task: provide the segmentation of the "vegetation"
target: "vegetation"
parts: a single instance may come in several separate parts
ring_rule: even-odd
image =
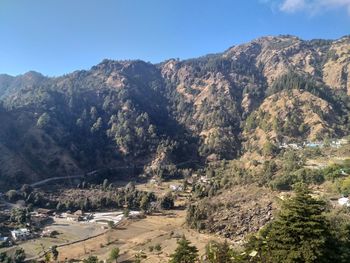
[[[118,261],[119,255],[120,257],[120,252],[119,248],[115,247],[117,248],[113,248],[110,253],[109,259],[112,261],[116,262],[117,263]]]
[[[89,256],[88,258],[83,260],[83,263],[99,263],[98,257],[96,256]]]
[[[9,263],[24,263],[26,258],[25,252],[22,248],[18,248],[20,249],[17,249],[12,257],[9,256],[5,253],[0,253],[0,262]]]
[[[193,263],[197,261],[198,259],[198,249],[194,246],[192,246],[188,240],[183,236],[178,242],[178,245],[175,251],[171,256],[170,263]]]
[[[335,68],[343,67],[340,77],[327,79],[327,63],[337,63],[348,60],[347,53],[340,54],[334,49],[338,42],[320,40],[302,41],[287,35],[273,38],[260,39],[249,44],[232,48],[223,53],[182,61],[172,60],[156,65],[140,61],[114,61],[106,60],[87,71],[81,71],[55,78],[48,78],[32,72],[28,75],[32,82],[26,83],[21,76],[6,78],[6,83],[1,85],[0,118],[2,125],[0,131],[0,188],[5,200],[25,207],[14,209],[1,219],[1,233],[32,223],[31,212],[33,208],[50,208],[57,212],[120,209],[127,218],[132,210],[140,210],[146,215],[156,210],[174,209],[177,196],[187,200],[186,221],[189,227],[201,231],[215,232],[226,238],[242,237],[252,232],[259,232],[248,239],[243,251],[236,251],[227,243],[210,242],[206,248],[206,262],[291,262],[350,262],[348,209],[331,209],[329,204],[314,197],[306,186],[332,187],[332,195],[350,195],[350,161],[331,164],[319,169],[311,169],[306,162],[311,158],[332,156],[331,138],[339,138],[349,133],[350,103],[346,82],[349,78],[344,65]],[[175,191],[157,196],[152,192],[138,190],[133,181],[145,181],[151,178],[159,182],[183,178],[186,191],[178,195]],[[183,236],[169,262],[197,262],[199,257],[197,249]],[[30,184],[50,176],[79,175],[83,180],[78,183],[73,178],[64,182],[60,190],[47,183],[48,191],[33,189]],[[295,186],[295,195],[289,192],[278,214],[274,217],[276,192],[292,190]],[[324,141],[325,148],[309,149],[290,147],[291,143],[303,143],[309,141]],[[25,258],[24,251],[19,250],[13,255],[0,254],[0,262],[22,262]],[[46,255],[46,261],[57,260],[58,248],[54,246]],[[117,247],[110,251],[109,260],[117,262],[120,252]],[[164,244],[155,244],[148,249],[161,255]],[[134,256],[136,262],[142,261],[147,255],[142,251]],[[124,188],[114,184],[119,179],[130,181]],[[83,261],[89,263],[98,262],[98,257],[91,256]],[[347,156],[350,150],[343,148],[343,156]],[[110,228],[114,227],[113,222],[107,222]],[[256,193],[247,192],[259,188]]]
[[[256,262],[284,262],[288,263],[297,262],[345,262],[349,261],[347,248],[348,244],[348,239],[342,240],[337,239],[334,235],[334,230],[331,229],[331,225],[325,214],[325,203],[312,197],[310,192],[305,186],[299,185],[295,190],[295,196],[284,202],[281,210],[276,219],[262,230],[258,236],[253,236],[249,241],[247,245],[248,251],[257,251],[256,256]]]
[[[305,105],[320,118],[320,123],[326,123],[317,136],[342,136],[349,131],[347,126],[350,109],[349,97],[344,88],[331,87],[322,82],[318,72],[324,63],[317,57],[310,60],[316,71],[314,77],[285,57],[285,50],[294,45],[296,49],[290,55],[319,48],[320,56],[328,61],[333,57],[328,41],[305,41],[303,45],[289,36],[269,40],[263,45],[258,41],[244,52],[238,52],[242,47],[222,53],[184,61],[170,61],[155,65],[139,61],[117,61],[105,60],[88,71],[79,71],[57,78],[48,78],[34,72],[28,73],[30,84],[20,77],[5,78],[1,103],[0,118],[3,124],[0,135],[8,151],[0,153],[5,155],[20,153],[24,161],[12,160],[1,175],[12,180],[1,180],[0,188],[8,189],[13,185],[28,183],[41,178],[43,174],[62,175],[73,165],[72,173],[96,170],[106,168],[131,166],[119,172],[118,178],[142,173],[167,179],[179,176],[177,164],[188,161],[184,168],[197,168],[196,164],[207,160],[230,160],[249,150],[245,140],[253,139],[254,135],[242,136],[242,130],[251,131],[258,127],[266,132],[275,131],[278,139],[257,147],[264,156],[278,154],[275,145],[282,137],[303,140],[308,137],[311,128],[305,120],[301,110]],[[307,101],[297,101],[288,114],[267,113],[258,107],[272,94],[290,101],[288,93],[294,90],[307,91],[319,99],[314,106]],[[271,76],[265,76],[264,66],[271,66],[259,56],[263,49],[276,53],[275,63],[281,62],[289,72],[278,75],[271,85],[267,81]],[[318,101],[325,102],[334,112],[333,116],[324,113]],[[168,68],[169,64],[173,64],[173,71]],[[148,169],[153,160],[158,161]],[[26,122],[14,122],[24,118]]]
[[[231,249],[229,245],[226,241],[224,243],[212,242],[214,241],[207,243],[206,250],[206,254],[207,262],[210,263],[233,263],[235,258],[235,250]]]

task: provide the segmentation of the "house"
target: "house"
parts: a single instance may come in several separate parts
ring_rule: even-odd
[[[296,143],[292,143],[287,145],[292,149],[297,149],[295,150],[299,149],[303,148]]]
[[[0,242],[3,242],[8,240],[9,238],[8,237],[4,237],[0,236]]]
[[[183,187],[180,185],[171,185],[169,186],[172,191],[174,191],[178,192],[183,191]]]
[[[76,221],[77,222],[82,220],[81,216],[69,214],[67,214],[67,217],[66,217],[68,221]]]
[[[342,206],[345,206],[350,207],[350,205],[349,198],[347,197],[343,197],[338,199],[338,204]]]
[[[344,145],[348,144],[349,141],[347,139],[343,138],[342,139],[338,139],[334,140],[331,142],[331,146],[334,148],[339,148]]]
[[[305,144],[306,147],[313,148],[322,147],[325,145],[321,142],[309,142]]]
[[[284,142],[278,146],[278,148],[283,149],[300,149],[303,147],[299,145],[300,144],[294,143],[290,143],[288,144]]]
[[[190,177],[190,178],[185,179],[187,184],[192,185],[194,184],[194,178]]]
[[[83,220],[85,221],[89,221],[93,219],[94,217],[95,216],[91,213],[89,214],[85,214],[85,216],[83,216]]]
[[[208,176],[201,176],[200,179],[201,182],[206,183],[209,181],[207,177]]]
[[[26,228],[23,228],[19,229],[11,231],[11,235],[13,239],[13,240],[17,241],[18,240],[26,240],[31,237],[30,231]]]
[[[44,229],[41,234],[41,237],[50,237],[53,231],[50,229]]]
[[[157,184],[157,180],[153,178],[149,180],[149,183],[152,184]]]
[[[343,138],[339,140],[340,145],[344,145],[349,143],[349,139]]]
[[[343,169],[340,169],[340,174],[344,176],[350,175]]]
[[[81,210],[77,210],[74,214],[74,215],[81,216],[81,217],[84,216],[84,212]]]
[[[73,214],[69,213],[67,213],[63,216],[69,221],[77,221],[75,222],[82,221],[83,219],[82,212],[83,211],[79,210]],[[79,211],[81,212],[78,212]]]

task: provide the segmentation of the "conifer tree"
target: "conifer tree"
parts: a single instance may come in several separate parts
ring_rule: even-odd
[[[312,197],[308,188],[303,185],[298,185],[295,189],[295,196],[284,202],[281,210],[276,219],[261,231],[259,236],[251,238],[247,246],[249,251],[253,249],[257,252],[258,262],[262,262],[271,263],[275,262],[292,263],[306,263],[339,262],[339,258],[338,248],[330,230],[330,225],[324,214],[325,208],[325,203]]]
[[[184,236],[178,241],[178,245],[176,249],[174,254],[171,255],[171,259],[168,263],[193,263],[197,261],[198,261],[198,250],[195,246],[191,246],[190,242]]]

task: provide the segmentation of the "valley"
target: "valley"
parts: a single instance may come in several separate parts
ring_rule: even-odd
[[[140,60],[105,60],[88,70],[80,70],[62,76],[48,77],[33,71],[17,76],[0,75],[0,262],[20,257],[27,261],[96,263],[99,259],[106,262],[168,262],[182,253],[180,248],[187,249],[185,254],[200,258],[202,263],[234,262],[234,263],[259,262],[274,263],[281,253],[275,246],[284,236],[278,233],[286,233],[297,239],[299,236],[309,236],[303,230],[322,234],[324,242],[319,246],[318,237],[310,241],[329,262],[345,262],[349,259],[346,248],[349,243],[350,203],[350,36],[335,40],[305,40],[289,35],[259,38],[222,52],[188,60],[171,59],[154,65]],[[289,217],[295,217],[295,222],[311,222],[315,227],[303,226],[289,229],[286,226],[295,227],[286,223]],[[310,250],[307,241],[303,251],[307,256]],[[213,258],[224,256],[228,261],[215,261]],[[302,231],[298,237],[294,237],[294,231]],[[279,251],[270,258],[269,251]],[[340,75],[333,70],[338,69],[343,73]]]

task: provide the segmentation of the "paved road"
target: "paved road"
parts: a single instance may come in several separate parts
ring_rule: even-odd
[[[32,184],[30,185],[33,187],[34,187],[45,184],[52,181],[62,180],[67,179],[84,178],[84,175],[75,175],[73,176],[67,176],[57,177],[53,177],[39,181]]]
[[[85,174],[75,175],[68,176],[54,177],[48,178],[31,184],[32,187],[36,187],[47,183],[53,181],[55,181],[67,179],[86,178],[84,177],[87,176],[92,175],[99,171],[105,170],[105,168],[101,168],[103,169],[95,170],[91,171]],[[112,169],[123,169],[128,168],[126,169],[135,168],[142,168],[145,166],[141,165],[143,166],[120,166],[109,168]],[[175,166],[178,166],[190,163],[197,163],[199,162],[195,161],[189,160],[191,161],[180,162],[182,163],[175,164]]]

